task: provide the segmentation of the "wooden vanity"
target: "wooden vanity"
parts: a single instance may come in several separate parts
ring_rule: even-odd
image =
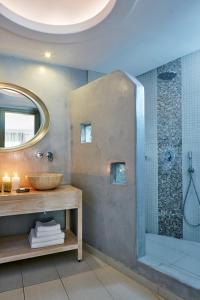
[[[0,237],[0,264],[3,263],[14,261],[61,252],[77,249],[78,254],[77,259],[82,261],[82,191],[70,185],[65,185],[54,190],[42,191],[31,190],[29,193],[0,193],[0,217],[5,216],[17,215],[51,211],[66,210],[66,236],[65,243],[61,245],[50,246],[42,248],[32,249],[29,244],[27,235],[21,235],[5,237]],[[68,211],[72,209],[77,209],[77,237],[70,231],[70,220]]]

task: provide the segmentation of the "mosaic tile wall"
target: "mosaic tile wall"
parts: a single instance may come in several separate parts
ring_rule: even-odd
[[[182,196],[182,124],[181,91],[181,59],[179,59],[164,65],[157,69],[158,78],[157,81],[157,130],[158,152],[158,228],[159,234],[163,235],[172,236],[178,238],[182,238],[183,232]],[[159,74],[169,72],[174,71],[177,75],[172,79],[169,80],[159,79]]]
[[[200,196],[200,188],[199,184],[200,178],[200,51],[191,54],[169,63],[157,69],[148,72],[138,77],[145,89],[145,126],[146,130],[145,169],[145,186],[146,208],[146,232],[157,233],[200,242],[200,227],[192,227],[187,225],[183,219],[183,215],[181,207],[189,181],[187,170],[188,168],[188,152],[192,150],[193,156],[194,178],[197,190]],[[193,190],[190,190],[186,207],[186,211],[187,217],[192,224],[200,223],[200,207],[198,203]],[[166,71],[175,71],[177,74],[175,78],[170,81],[158,79],[157,75]]]
[[[188,167],[188,151],[192,151],[193,155],[193,166],[195,170],[194,175],[193,175],[197,190],[200,196],[200,184],[199,186],[200,178],[200,50],[194,53],[186,56],[181,59],[182,61],[182,137],[183,159],[183,194],[185,195],[189,180],[187,171]],[[189,221],[194,224],[200,223],[200,207],[198,203],[193,189],[191,189],[188,196],[188,200],[186,206],[186,214]],[[194,227],[188,226],[184,221],[183,226],[183,238],[189,240],[196,241],[200,241],[200,227]]]

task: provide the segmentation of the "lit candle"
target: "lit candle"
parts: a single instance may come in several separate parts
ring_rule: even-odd
[[[14,177],[12,177],[12,190],[15,191],[19,188],[20,182],[20,177],[18,177],[17,173],[14,173]]]
[[[9,177],[7,173],[6,173],[4,177],[2,179],[3,184],[2,185],[2,191],[9,192],[11,192],[12,188],[11,178]]]
[[[11,179],[10,178],[7,173],[6,173],[2,179],[3,183],[10,182]]]

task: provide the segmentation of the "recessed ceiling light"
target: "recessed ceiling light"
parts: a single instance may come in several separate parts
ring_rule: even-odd
[[[47,51],[44,53],[45,58],[51,58],[51,52]]]

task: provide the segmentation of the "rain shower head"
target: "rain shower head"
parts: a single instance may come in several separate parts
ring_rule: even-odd
[[[167,71],[165,72],[159,73],[158,75],[158,79],[165,80],[171,80],[176,77],[177,73],[176,75],[176,72],[172,71]]]

